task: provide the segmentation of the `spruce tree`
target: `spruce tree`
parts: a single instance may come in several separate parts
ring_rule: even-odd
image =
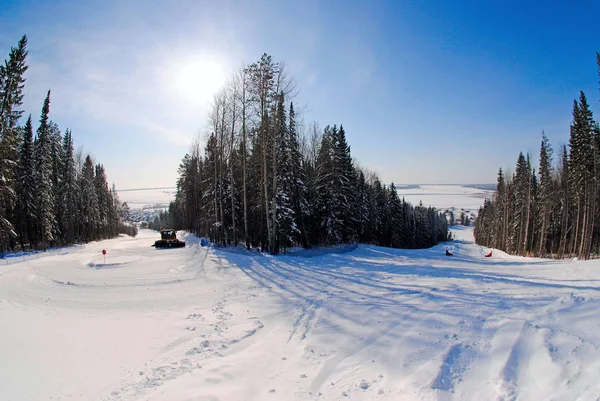
[[[55,216],[54,201],[54,193],[52,185],[52,142],[49,122],[50,98],[50,91],[48,91],[42,110],[35,143],[35,162],[36,168],[35,172],[36,204],[38,237],[40,244],[44,249],[54,241]]]
[[[20,239],[22,249],[26,248],[30,249],[34,246],[36,221],[36,205],[35,168],[33,130],[31,120],[31,115],[29,115],[23,131],[23,138],[19,150],[19,158],[17,166],[17,184],[16,188],[17,202],[16,216],[17,220],[17,228]]]
[[[387,209],[388,213],[388,220],[390,235],[390,246],[392,247],[399,248],[403,246],[403,241],[401,228],[402,224],[402,204],[399,198],[393,182],[392,182],[390,186]]]
[[[5,251],[16,235],[8,216],[14,215],[13,210],[15,198],[15,171],[19,156],[18,147],[19,142],[17,124],[23,112],[20,108],[22,104],[24,83],[25,81],[24,74],[27,69],[26,58],[28,53],[26,49],[27,37],[23,35],[16,48],[11,47],[9,57],[0,68],[0,251]]]
[[[274,218],[274,227],[277,227],[276,237],[278,243],[273,251],[277,254],[280,246],[284,250],[295,242],[299,235],[299,230],[296,224],[296,217],[294,211],[292,199],[295,192],[296,180],[294,168],[292,164],[292,146],[287,125],[283,94],[280,94],[275,117],[275,134],[274,139],[277,145],[277,159],[275,173],[277,177],[276,195],[276,212]]]
[[[88,242],[100,239],[96,228],[99,226],[100,214],[97,193],[96,195],[94,164],[90,155],[87,155],[83,165],[79,180],[79,187],[81,200],[80,219],[81,231],[83,235],[83,241]]]
[[[574,240],[571,244],[570,252],[581,257],[587,257],[592,219],[593,200],[595,196],[594,185],[595,170],[594,161],[595,157],[594,130],[595,123],[584,93],[580,92],[579,102],[575,99],[573,109],[573,121],[571,125],[569,145],[570,145],[570,155],[569,164],[571,196],[575,205]]]
[[[572,207],[570,181],[571,177],[569,161],[569,154],[566,145],[563,145],[559,169],[559,191],[560,197],[559,212],[561,216],[560,223],[560,236],[558,253],[561,258],[567,255],[569,243],[572,236],[572,233],[570,229],[572,222]]]
[[[507,211],[508,211],[506,187],[505,180],[502,169],[500,168],[497,175],[496,198],[496,206],[495,210],[497,223],[495,232],[493,246],[501,249],[506,246],[507,223],[508,217]]]
[[[102,164],[96,164],[94,176],[94,184],[98,206],[98,220],[96,230],[99,234],[101,238],[108,238],[110,234],[109,228],[110,210],[112,203],[111,195],[108,186],[107,179],[104,167]]]
[[[295,224],[298,229],[299,237],[297,241],[301,243],[304,248],[308,247],[306,231],[306,227],[309,214],[308,209],[306,179],[306,175],[302,161],[296,126],[296,119],[293,104],[291,102],[289,114],[289,124],[287,132],[287,152],[289,152],[288,159],[289,169],[291,173],[291,192],[292,208],[294,212]]]
[[[57,241],[63,236],[60,223],[63,219],[64,208],[61,203],[61,196],[60,192],[62,175],[62,165],[63,161],[62,150],[62,134],[57,124],[51,121],[48,124],[50,143],[51,163],[52,169],[51,176],[53,195],[53,201],[54,209],[53,213],[55,217],[52,230],[54,239]]]
[[[369,193],[369,186],[366,181],[365,176],[363,171],[359,169],[358,172],[356,202],[356,219],[358,231],[356,232],[359,242],[370,243],[373,241],[373,220],[371,219],[370,208],[371,205]]]
[[[549,219],[553,201],[552,197],[554,189],[552,176],[553,172],[552,163],[552,150],[547,137],[543,131],[540,153],[539,170],[539,209],[540,207],[539,219],[540,233],[538,255],[544,256],[547,251],[546,247]]]
[[[335,137],[337,134],[337,129],[335,125],[332,127],[327,126],[324,131],[317,161],[315,212],[315,221],[317,225],[314,230],[316,237],[317,243],[336,244],[341,241],[341,236],[340,205],[335,203],[335,199],[340,196],[338,192],[339,187],[336,174],[334,157],[335,147]]]
[[[389,215],[387,197],[386,189],[381,185],[380,180],[376,178],[371,191],[372,195],[372,204],[371,208],[373,211],[373,221],[375,222],[374,227],[376,243],[385,246],[389,246],[390,242],[389,233],[388,234],[389,221],[387,217]]]
[[[334,201],[337,210],[336,214],[342,228],[340,233],[342,242],[352,242],[356,240],[356,223],[354,206],[356,202],[355,197],[356,191],[354,167],[352,161],[350,147],[347,143],[344,129],[341,125],[339,130],[333,132],[334,142],[334,166],[336,189],[334,193]]]
[[[79,192],[77,181],[77,174],[74,156],[74,149],[72,135],[70,130],[66,130],[63,139],[61,156],[63,157],[61,164],[62,169],[59,189],[60,205],[62,210],[60,222],[62,235],[65,243],[69,244],[78,240],[78,227],[77,220],[79,216],[78,203],[77,199]]]
[[[218,179],[218,141],[215,135],[212,133],[206,145],[205,154],[205,165],[202,183],[204,189],[203,194],[204,211],[210,223],[210,236],[213,241],[220,243],[223,241],[222,228],[223,223],[220,218],[219,212]]]

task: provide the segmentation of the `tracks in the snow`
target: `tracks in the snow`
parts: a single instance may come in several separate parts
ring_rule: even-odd
[[[336,279],[337,278],[333,278],[310,299],[302,302],[299,306],[300,312],[296,318],[292,326],[292,329],[288,338],[288,343],[293,339],[296,334],[299,334],[300,339],[304,340],[307,336],[322,304],[328,295],[327,290]]]

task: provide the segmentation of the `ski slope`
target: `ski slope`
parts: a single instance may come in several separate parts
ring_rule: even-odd
[[[82,400],[117,401],[298,400],[598,400],[600,361],[600,261],[557,261],[515,257],[496,251],[491,259],[482,257],[484,250],[473,243],[471,229],[456,229],[456,241],[425,250],[397,250],[373,246],[339,247],[326,252],[296,252],[286,256],[263,256],[240,249],[226,250],[202,247],[194,237],[186,236],[187,248],[158,250],[151,247],[158,234],[143,229],[136,238],[125,237],[86,245],[64,252],[0,262],[0,302],[0,401]],[[443,256],[447,245],[455,256]],[[100,250],[107,249],[106,262]]]

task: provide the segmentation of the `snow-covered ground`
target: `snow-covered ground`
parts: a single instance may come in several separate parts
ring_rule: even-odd
[[[470,228],[456,228],[456,241],[425,250],[397,250],[365,245],[337,248],[333,252],[305,253],[274,257],[249,252],[201,247],[195,238],[186,236],[187,248],[158,250],[150,246],[158,235],[145,229],[135,238],[126,237],[94,243],[65,252],[57,252],[0,265],[0,401],[75,400],[118,401],[301,400],[597,400],[600,394],[600,261],[558,261],[513,257],[495,250],[492,258],[482,257],[487,250],[474,245]],[[447,246],[455,256],[443,256]],[[100,250],[107,249],[106,261]]]
[[[493,193],[492,191],[457,185],[422,185],[417,188],[397,188],[397,192],[400,198],[404,198],[408,202],[417,205],[422,201],[423,205],[430,206],[443,210],[453,208],[477,211],[482,204],[485,198],[491,198]]]
[[[140,189],[118,190],[117,193],[121,202],[127,202],[130,208],[135,209],[140,209],[147,206],[160,206],[164,208],[168,208],[170,202],[174,200],[176,191],[176,188],[150,188],[148,189]]]

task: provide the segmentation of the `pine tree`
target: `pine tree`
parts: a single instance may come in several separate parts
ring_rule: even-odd
[[[514,180],[513,190],[511,193],[511,202],[514,206],[511,215],[511,221],[509,225],[509,239],[508,243],[509,249],[519,255],[523,255],[523,245],[525,234],[525,219],[527,210],[529,179],[529,173],[525,157],[522,152],[518,156]]]
[[[598,57],[596,58],[597,64],[597,70],[599,78],[600,78],[600,57],[600,53],[597,52],[596,56]],[[599,91],[600,89],[600,79],[599,80]]]
[[[571,244],[570,252],[581,257],[587,257],[588,251],[590,232],[592,225],[592,216],[595,181],[595,172],[594,159],[595,147],[593,134],[594,130],[593,116],[584,93],[580,92],[580,101],[574,100],[573,117],[570,133],[570,155],[569,164],[571,196],[576,207],[574,240]]]
[[[177,192],[175,201],[180,211],[177,219],[179,224],[193,232],[198,233],[200,228],[198,224],[201,193],[197,185],[199,182],[198,160],[196,155],[193,156],[188,153],[183,158],[178,170],[179,176],[177,183]]]
[[[109,190],[104,166],[96,163],[94,177],[94,184],[98,207],[98,219],[95,231],[99,234],[100,238],[108,238],[110,235],[109,228],[110,210],[112,203],[111,195]]]
[[[370,208],[371,203],[369,193],[369,186],[366,181],[364,173],[362,170],[358,170],[356,202],[356,216],[358,230],[357,235],[359,242],[368,243],[372,243],[373,239],[373,233],[374,229],[373,224],[373,220],[371,219]]]
[[[35,175],[33,131],[31,120],[31,115],[29,115],[23,131],[23,139],[19,151],[19,159],[17,167],[17,208],[16,212],[18,233],[20,238],[22,249],[29,248],[33,248],[33,244],[35,237],[36,206],[35,197],[36,192],[35,181]]]
[[[248,223],[249,229],[248,234],[251,247],[259,247],[263,250],[267,249],[268,239],[267,227],[264,223],[264,203],[262,158],[261,140],[258,129],[254,129],[251,134],[252,139],[251,150],[249,154],[247,169],[247,186],[250,190],[247,195],[248,209]]]
[[[296,221],[296,216],[294,210],[294,205],[292,199],[295,194],[297,182],[295,167],[292,163],[292,147],[291,140],[287,125],[283,94],[280,94],[277,107],[277,112],[275,118],[275,139],[277,146],[277,162],[274,174],[277,178],[276,195],[276,212],[274,217],[275,227],[277,227],[277,234],[278,243],[274,251],[276,254],[279,247],[286,248],[292,245],[299,236],[299,231]]]
[[[342,225],[343,223],[341,219],[343,206],[339,202],[340,198],[338,169],[335,157],[336,147],[336,138],[339,131],[335,125],[332,127],[325,127],[317,161],[317,187],[316,212],[318,217],[320,236],[325,244],[339,244],[342,240]]]
[[[538,225],[537,225],[539,209],[539,204],[538,193],[539,187],[535,169],[533,167],[530,171],[529,205],[529,211],[527,219],[528,225],[528,231],[526,247],[526,254],[530,255],[536,252],[537,244]]]
[[[94,165],[90,155],[87,155],[83,165],[79,180],[79,186],[81,201],[81,210],[80,223],[84,241],[88,242],[100,239],[97,230],[100,219],[100,214],[98,201],[94,179],[95,178]]]
[[[338,219],[339,214],[336,211],[336,205],[333,204],[336,187],[336,181],[333,156],[334,148],[334,143],[333,139],[337,130],[335,126],[332,128],[327,126],[324,131],[316,165],[314,216],[314,222],[316,226],[313,229],[315,244],[323,243],[330,244],[335,244],[341,242],[341,232],[340,227],[341,223]]]
[[[334,202],[336,206],[336,215],[341,225],[341,240],[344,242],[352,242],[356,240],[356,221],[354,217],[354,211],[356,187],[355,182],[355,173],[350,151],[350,147],[347,143],[343,126],[340,126],[340,130],[333,130],[334,146],[334,150],[333,154],[334,162],[335,183]]]
[[[304,248],[308,247],[306,228],[308,216],[308,208],[306,180],[306,175],[302,161],[296,127],[296,119],[293,104],[291,102],[289,114],[289,125],[287,131],[287,142],[288,162],[291,179],[291,187],[292,207],[294,214],[298,235],[297,242],[301,243]]]
[[[496,206],[495,210],[496,214],[497,227],[495,232],[493,246],[502,249],[506,246],[506,239],[508,215],[507,214],[508,210],[505,180],[502,169],[500,168],[497,176],[496,199]]]
[[[390,229],[390,246],[392,247],[399,248],[403,246],[403,241],[401,228],[402,224],[402,204],[398,196],[394,183],[391,183],[389,192],[387,209],[388,213],[388,222]]]
[[[372,190],[371,189],[372,197],[371,210],[373,210],[372,222],[373,220],[375,222],[374,226],[376,243],[385,246],[390,246],[390,236],[388,232],[389,221],[387,216],[389,215],[386,189],[381,185],[380,181],[377,177],[374,182]]]
[[[63,236],[60,223],[63,219],[64,208],[61,204],[61,196],[60,192],[62,175],[61,177],[63,159],[62,150],[62,134],[57,124],[51,121],[50,120],[48,127],[50,142],[51,172],[51,176],[53,195],[53,204],[54,208],[53,213],[55,217],[52,230],[53,236],[57,242]]]
[[[60,202],[60,206],[62,210],[60,221],[64,242],[68,244],[75,242],[78,238],[77,221],[79,214],[77,198],[79,191],[77,183],[77,173],[75,165],[73,141],[71,131],[66,129],[63,141],[61,154],[63,159],[61,163],[62,168],[59,191]]]
[[[28,67],[25,63],[28,52],[26,49],[27,37],[23,35],[16,48],[11,47],[9,57],[0,68],[0,251],[6,250],[8,245],[16,235],[8,218],[12,214],[15,198],[15,189],[14,178],[19,155],[18,150],[18,135],[17,124],[23,112],[20,108],[23,98],[23,91],[25,79],[24,74]]]
[[[553,173],[552,162],[552,149],[544,132],[542,132],[542,139],[540,152],[539,171],[539,194],[540,212],[539,216],[540,235],[538,255],[543,257],[547,251],[546,247],[549,219],[553,201],[552,196],[554,190],[552,174]]]
[[[50,106],[50,91],[48,91],[42,110],[35,143],[35,160],[36,170],[35,181],[36,195],[35,193],[36,202],[38,237],[41,245],[44,249],[54,241],[55,216],[54,213],[54,194],[52,184],[52,142],[48,115]]]
[[[212,240],[218,243],[222,243],[221,228],[223,224],[220,218],[219,212],[218,177],[218,141],[215,135],[212,133],[206,145],[205,154],[205,166],[202,184],[204,189],[203,196],[205,206],[204,210],[207,216],[210,216],[210,236]]]
[[[572,211],[570,182],[571,176],[569,165],[569,156],[567,146],[564,144],[562,151],[561,160],[559,170],[560,203],[559,210],[561,216],[560,225],[560,230],[559,255],[561,258],[567,255],[569,242],[572,235],[570,228],[572,220],[571,215]]]

